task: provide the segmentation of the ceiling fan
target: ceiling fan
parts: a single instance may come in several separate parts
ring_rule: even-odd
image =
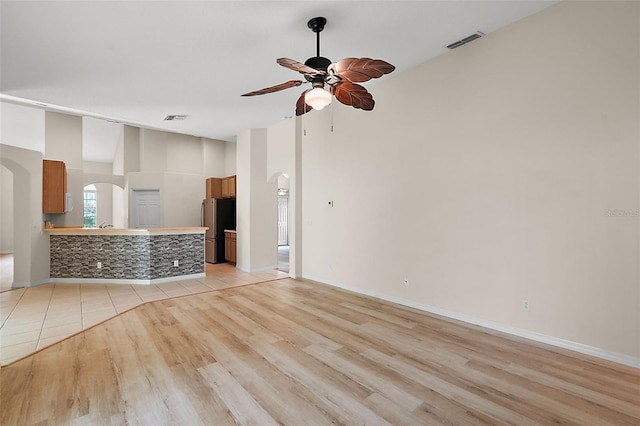
[[[320,33],[324,28],[327,21],[324,17],[316,17],[308,21],[307,26],[316,33],[317,55],[306,60],[304,64],[288,58],[280,58],[276,60],[278,64],[303,74],[306,81],[300,80],[291,80],[281,84],[243,94],[242,96],[253,96],[267,94],[302,85],[308,83],[312,83],[312,88],[303,92],[296,103],[296,116],[301,115],[309,111],[310,107],[316,110],[321,110],[331,102],[333,94],[340,103],[356,108],[369,111],[374,108],[375,102],[371,94],[362,86],[358,84],[391,73],[396,67],[380,59],[362,58],[345,58],[333,64],[329,59],[320,56]]]

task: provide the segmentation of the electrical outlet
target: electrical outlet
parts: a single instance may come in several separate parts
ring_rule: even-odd
[[[173,262],[173,266],[176,267],[180,266],[179,265],[179,261],[178,260],[174,260]]]
[[[523,299],[522,302],[522,309],[525,311],[530,311],[530,301],[526,299]]]
[[[97,263],[97,269],[101,269],[102,267],[102,263],[103,262],[99,261]]]
[[[409,286],[409,280],[406,276],[403,281],[403,285],[405,286]]]

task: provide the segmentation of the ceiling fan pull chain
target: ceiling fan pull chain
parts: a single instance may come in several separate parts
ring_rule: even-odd
[[[331,115],[331,119],[330,130],[332,134],[334,131],[334,109],[333,105],[334,103],[332,101],[331,105],[331,109],[330,113]]]

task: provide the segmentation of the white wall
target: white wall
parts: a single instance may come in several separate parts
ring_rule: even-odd
[[[45,114],[45,147],[44,158],[52,160],[64,161],[67,169],[77,169],[81,170],[83,166],[82,145],[82,117],[47,111]]]
[[[205,178],[212,177],[223,177],[227,176],[226,171],[226,147],[229,143],[224,141],[202,138],[203,150],[203,173]]]
[[[45,149],[44,126],[44,110],[5,102],[0,102],[0,143],[6,145],[13,146],[36,151],[44,153]]]
[[[295,119],[285,119],[271,126],[267,129],[268,145],[267,159],[268,163],[266,178],[270,179],[280,173],[284,173],[290,176],[294,176],[295,158]]]
[[[204,175],[204,159],[203,139],[191,136],[146,129],[140,129],[140,154],[141,164],[140,171],[145,172],[165,172],[182,173]]]
[[[237,157],[237,144],[235,143],[227,142],[225,148],[225,171],[224,176],[231,176],[237,174],[237,163],[236,165]]]
[[[330,282],[460,315],[585,345],[638,360],[640,356],[639,195],[639,21],[640,4],[633,2],[564,2],[402,74],[387,76],[370,89],[376,100],[375,111],[365,112],[339,105],[334,106],[334,132],[330,132],[330,110],[306,114],[301,121],[307,135],[303,138],[304,276]],[[629,213],[624,217],[611,217],[607,212],[617,210]],[[522,299],[531,301],[531,312],[521,310]],[[406,276],[411,285],[401,285]]]
[[[140,149],[140,143],[141,131],[139,128],[130,126],[124,126],[121,158],[122,166],[122,170],[118,170],[114,169],[114,174],[123,175],[130,172],[137,172],[141,170]],[[117,152],[120,152],[119,146]],[[115,166],[115,160],[114,162],[114,168]]]
[[[237,138],[237,229],[238,233],[237,262],[238,268],[251,272],[277,268],[277,212],[276,179],[271,182],[267,182],[267,129],[252,129],[240,133]]]

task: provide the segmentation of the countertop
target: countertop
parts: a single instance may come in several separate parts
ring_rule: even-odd
[[[52,235],[165,235],[188,234],[204,234],[208,228],[204,227],[182,227],[160,228],[101,228],[61,227],[55,228],[43,228],[42,230]]]

